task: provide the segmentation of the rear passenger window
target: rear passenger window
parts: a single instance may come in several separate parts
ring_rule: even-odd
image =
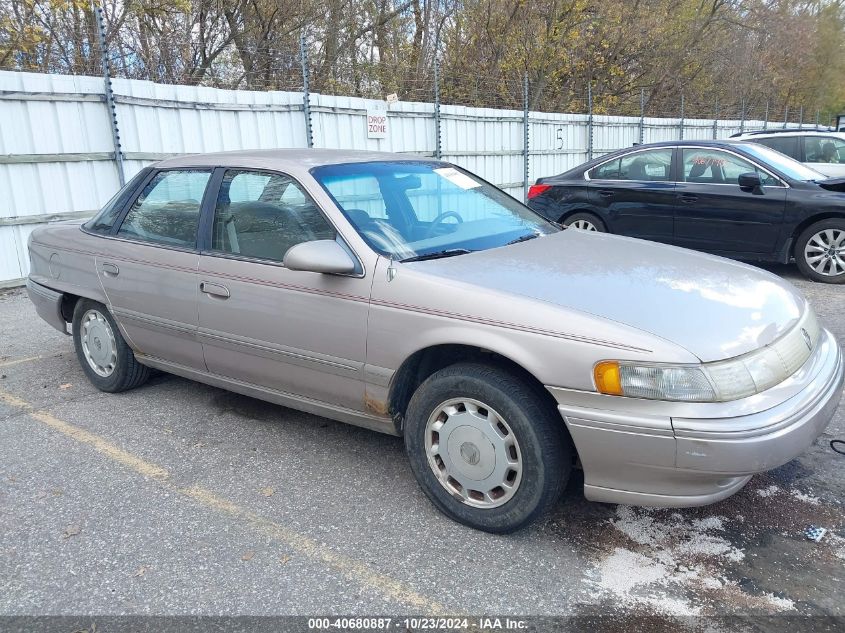
[[[212,240],[212,250],[248,257],[276,261],[282,261],[286,253],[292,246],[307,241],[337,238],[333,227],[324,217],[316,205],[293,179],[287,176],[274,173],[228,170],[221,185],[215,210]]]
[[[94,217],[83,225],[86,230],[96,233],[105,234],[110,234],[113,227],[114,223],[119,217],[131,194],[149,174],[149,168],[143,169],[112,197]]]
[[[594,168],[590,173],[590,179],[625,180],[655,182],[669,181],[670,177],[672,154],[672,148],[636,152],[632,153]]]
[[[210,175],[209,171],[192,171],[163,171],[158,173],[147,185],[130,208],[117,234],[120,236],[173,246],[195,248],[196,238],[201,203]]]
[[[776,137],[758,139],[753,137],[752,142],[759,143],[793,158],[799,160],[799,150],[798,137],[792,136]]]

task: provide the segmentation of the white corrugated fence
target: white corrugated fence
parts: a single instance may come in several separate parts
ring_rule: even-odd
[[[26,242],[30,232],[42,222],[90,216],[119,189],[118,169],[102,78],[0,71],[0,286],[18,284],[29,272]],[[113,85],[124,170],[127,181],[145,165],[173,154],[261,148],[307,147],[303,93],[240,91],[191,86],[167,85],[138,80],[113,79]],[[310,94],[313,147],[363,149],[435,155],[437,129],[434,103],[386,102],[350,97]],[[525,186],[524,115],[522,111],[444,105],[440,107],[441,158],[465,167],[522,200]],[[588,115],[529,112],[528,181],[562,172],[587,160],[590,147]],[[638,143],[641,131],[644,142],[693,138],[723,138],[740,130],[740,121],[593,116],[593,156]],[[388,130],[385,138],[368,138],[367,111],[387,108]],[[763,121],[745,121],[745,130],[763,128]]]

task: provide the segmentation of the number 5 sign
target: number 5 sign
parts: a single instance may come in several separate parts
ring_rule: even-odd
[[[367,109],[367,138],[387,138],[388,130],[387,110],[371,110]]]

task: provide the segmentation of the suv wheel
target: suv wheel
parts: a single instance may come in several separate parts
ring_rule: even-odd
[[[845,219],[832,218],[817,222],[805,229],[799,236],[795,245],[794,256],[797,264],[802,273],[812,280],[827,283],[845,283]]]
[[[74,310],[72,328],[74,344],[78,360],[88,378],[99,390],[112,393],[129,390],[141,385],[149,378],[150,369],[139,363],[120,333],[116,323],[106,307],[99,303],[84,298],[77,302]]]
[[[536,391],[519,379],[500,369],[462,362],[434,373],[416,390],[409,404],[404,438],[412,469],[425,494],[444,514],[461,523],[487,532],[506,533],[519,529],[543,514],[557,501],[568,480],[572,459],[572,450],[562,418],[542,401]]]

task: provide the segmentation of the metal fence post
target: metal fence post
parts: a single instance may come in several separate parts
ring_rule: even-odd
[[[310,102],[310,83],[309,68],[305,35],[304,31],[300,33],[300,53],[303,83],[303,111],[305,120],[307,148],[313,148],[313,139],[312,124]]]
[[[818,109],[817,109],[816,113],[815,122],[815,129],[817,130],[819,129],[820,117],[820,113]]]
[[[645,103],[644,88],[641,88],[640,103],[640,109],[639,132],[639,143],[642,144],[644,143],[644,117]]]
[[[741,98],[741,112],[740,129],[740,133],[744,133],[745,129],[745,121],[746,113],[745,98]]]
[[[122,151],[119,132],[115,99],[110,76],[110,65],[105,36],[105,27],[102,9],[99,5],[95,5],[92,0],[91,7],[95,14],[98,28],[98,38],[101,54],[101,61],[104,83],[104,90],[113,143],[115,160],[119,183],[122,188],[125,183],[125,176]]]
[[[592,160],[593,156],[593,102],[591,82],[588,85],[588,156],[588,160]]]
[[[684,133],[685,121],[684,114],[685,104],[684,95],[685,94],[681,93],[680,100],[680,120],[679,139],[682,140],[684,139]]]
[[[799,129],[803,129],[803,120],[804,108],[802,104],[799,109]]]
[[[442,158],[441,131],[440,100],[440,89],[439,66],[439,62],[435,55],[434,64],[434,102],[435,140],[435,158],[439,160]]]
[[[529,81],[527,71],[524,75],[523,86],[523,152],[524,200],[527,204],[528,197],[529,179],[530,164],[529,166],[529,144],[530,140],[529,113]]]
[[[718,136],[718,129],[719,107],[718,97],[715,101],[714,110],[714,114],[712,134],[712,139],[716,140]]]
[[[784,120],[783,125],[783,129],[787,128],[789,113],[789,107],[788,102],[785,106]]]
[[[765,104],[764,122],[763,129],[763,130],[767,130],[768,126],[769,110],[769,101],[767,100]]]

